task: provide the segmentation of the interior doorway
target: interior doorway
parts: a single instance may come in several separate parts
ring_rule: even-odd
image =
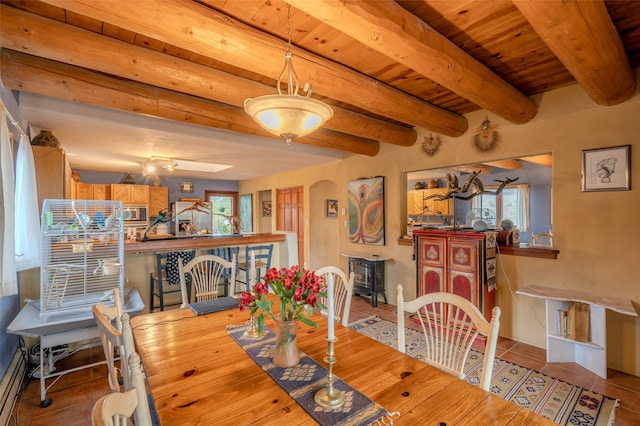
[[[298,261],[300,265],[304,265],[305,261],[304,254],[304,218],[303,187],[299,187],[285,188],[276,190],[276,218],[277,230],[297,232],[298,252]]]

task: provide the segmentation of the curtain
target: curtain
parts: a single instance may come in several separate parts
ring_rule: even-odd
[[[15,191],[15,240],[16,270],[20,271],[35,268],[40,266],[41,241],[40,234],[39,210],[37,194],[35,167],[31,145],[27,137],[22,135],[16,156]]]
[[[2,107],[0,114],[0,226],[0,297],[17,294],[17,278],[15,260],[14,219],[14,177],[13,158],[5,110],[4,105],[0,103]]]

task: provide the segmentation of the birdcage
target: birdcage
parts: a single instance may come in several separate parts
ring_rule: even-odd
[[[90,311],[93,304],[102,300],[117,286],[123,293],[124,249],[123,205],[121,201],[99,200],[66,200],[46,199],[43,203],[41,223],[42,245],[42,257],[40,289],[40,320],[45,322],[67,316],[74,316],[85,311]]]

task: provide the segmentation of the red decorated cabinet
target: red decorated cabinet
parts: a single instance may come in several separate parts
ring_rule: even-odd
[[[417,296],[440,291],[459,295],[471,301],[483,314],[487,319],[491,320],[491,312],[496,303],[496,231],[478,232],[429,230],[414,231],[414,245],[416,252],[417,276]]]

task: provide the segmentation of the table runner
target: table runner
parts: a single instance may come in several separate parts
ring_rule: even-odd
[[[298,365],[287,368],[276,367],[272,362],[272,351],[275,345],[275,334],[265,325],[262,338],[258,340],[244,338],[243,334],[249,325],[240,326],[228,326],[227,331],[231,336],[259,366],[263,368],[276,383],[281,387],[315,420],[322,425],[369,425],[373,424],[392,425],[393,421],[391,417],[400,413],[389,413],[383,408],[364,395],[336,377],[334,387],[344,392],[346,399],[344,406],[338,409],[326,409],[318,405],[314,399],[315,393],[326,385],[327,369],[300,351],[300,361]]]

